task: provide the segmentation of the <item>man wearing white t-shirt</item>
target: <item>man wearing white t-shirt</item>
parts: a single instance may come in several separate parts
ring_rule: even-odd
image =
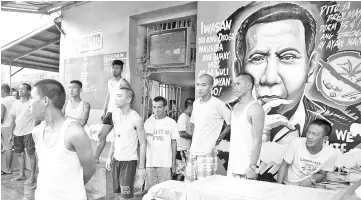
[[[13,173],[12,172],[11,167],[13,151],[12,153],[12,145],[9,141],[10,133],[10,125],[11,123],[10,112],[12,108],[12,104],[16,101],[16,98],[10,95],[10,86],[7,84],[2,84],[1,87],[1,98],[2,96],[1,103],[1,124],[2,146],[5,151],[5,167],[1,174],[4,175]]]
[[[10,130],[11,134],[10,140],[13,140],[15,152],[18,157],[18,160],[20,169],[19,176],[15,177],[12,181],[16,181],[25,179],[25,159],[24,150],[26,149],[28,155],[30,159],[30,167],[31,167],[29,180],[25,181],[25,184],[31,184],[35,182],[36,159],[35,152],[35,144],[31,134],[34,127],[34,121],[31,115],[30,108],[31,102],[30,98],[31,86],[26,83],[22,83],[19,88],[19,92],[20,100],[15,101],[12,106],[10,114],[11,122]]]
[[[167,101],[163,97],[159,96],[154,98],[152,103],[153,107],[154,115],[147,119],[144,126],[146,135],[147,144],[146,161],[147,185],[146,187],[148,190],[153,186],[157,184],[171,179],[171,169],[174,174],[175,172],[176,164],[175,160],[176,154],[176,139],[179,139],[179,135],[176,122],[172,119],[166,116]]]
[[[192,98],[188,98],[185,102],[185,109],[183,113],[179,116],[177,123],[180,137],[177,141],[177,148],[176,163],[177,167],[176,172],[177,176],[177,180],[181,181],[184,177],[186,162],[188,158],[189,151],[191,144],[192,134],[189,123],[190,123],[190,117],[192,113],[194,99]]]
[[[318,182],[323,181],[328,172],[333,171],[337,157],[334,149],[325,143],[331,133],[332,129],[331,124],[325,120],[321,119],[316,119],[310,123],[306,134],[306,138],[296,138],[290,143],[285,153],[283,162],[278,173],[277,182],[283,184],[288,184],[297,185],[305,187],[313,187]]]
[[[214,81],[213,77],[207,74],[203,74],[198,79],[196,83],[196,88],[198,91],[199,98],[194,101],[193,110],[190,121],[191,128],[193,132],[192,142],[189,156],[187,162],[185,176],[185,182],[192,182],[201,178],[204,178],[215,174],[217,169],[217,151],[215,147],[230,131],[231,116],[231,112],[222,101],[217,98],[212,96],[211,93],[213,87]],[[225,120],[226,126],[222,132],[222,127]]]

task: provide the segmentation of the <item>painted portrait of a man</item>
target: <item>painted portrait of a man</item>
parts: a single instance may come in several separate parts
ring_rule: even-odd
[[[329,121],[334,128],[329,140],[335,148],[339,148],[344,151],[348,151],[361,143],[361,136],[356,134],[352,138],[352,143],[347,143],[338,136],[340,131],[349,133],[351,125],[361,123],[360,109],[354,104],[352,108],[358,113],[349,113],[335,108],[313,98],[307,94],[307,88],[313,84],[319,65],[319,60],[323,53],[316,50],[316,39],[320,24],[322,21],[319,17],[319,7],[309,3],[297,2],[293,3],[279,2],[263,2],[261,3],[251,3],[235,11],[227,20],[232,20],[232,28],[228,31],[221,31],[222,34],[230,34],[234,36],[234,40],[222,42],[224,49],[229,50],[232,56],[230,60],[220,62],[219,67],[228,67],[232,73],[232,79],[239,74],[245,72],[251,74],[255,80],[254,96],[263,107],[266,113],[264,131],[265,140],[276,142],[280,144],[287,144],[296,137],[305,137],[308,125],[313,120],[319,118]],[[227,102],[232,106],[234,99]],[[231,93],[230,89],[223,94]]]

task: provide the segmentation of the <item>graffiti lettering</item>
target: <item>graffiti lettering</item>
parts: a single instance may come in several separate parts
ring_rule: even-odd
[[[321,7],[321,10],[320,15],[322,16],[324,14],[326,15],[337,12],[340,7],[340,5],[338,4],[336,5],[326,5]]]
[[[359,38],[349,38],[347,41],[347,46],[359,46],[361,43],[361,37],[357,37]]]
[[[212,60],[228,60],[230,53],[230,51],[225,51],[227,52],[223,52],[214,54],[214,59]]]
[[[344,43],[344,41],[342,40],[330,40],[327,44],[326,49],[330,49],[331,50],[336,47],[341,48],[342,48],[342,47]]]
[[[220,44],[208,45],[203,46],[199,46],[199,53],[208,53],[220,51],[223,51],[223,46],[220,42]]]
[[[224,21],[220,22],[212,23],[208,25],[205,25],[202,21],[201,24],[201,34],[205,34],[208,33],[210,36],[213,33],[215,33],[223,29],[224,30],[229,30],[231,28],[232,20],[228,21]]]
[[[341,39],[343,37],[357,37],[361,36],[361,29],[357,30],[343,32],[339,32],[338,35],[337,39]]]
[[[335,23],[331,24],[321,25],[320,30],[320,32],[330,31],[331,33],[331,31],[336,30],[337,26],[337,23]]]
[[[227,78],[223,77],[221,78],[216,78],[215,81],[215,85],[220,86],[229,86],[231,82],[231,80],[228,76]]]

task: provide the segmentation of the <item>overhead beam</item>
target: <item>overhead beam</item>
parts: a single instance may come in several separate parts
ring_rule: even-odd
[[[58,30],[58,29],[55,31],[51,29],[47,29],[46,31],[51,33],[56,34],[60,36],[61,34]]]
[[[46,12],[42,12],[34,10],[29,10],[15,9],[4,7],[6,8],[2,7],[1,10],[2,11],[14,12],[23,13],[39,14],[44,15],[48,15],[50,14]]]
[[[37,63],[46,65],[57,66],[55,63],[53,63],[42,61],[33,60],[28,58],[20,58],[18,59],[17,59],[14,61],[19,60],[29,62]]]
[[[50,49],[41,49],[41,51],[44,51],[48,53],[51,53],[60,55],[60,52],[59,51],[55,51]]]
[[[30,56],[38,58],[51,60],[56,61],[60,62],[59,61],[59,58],[49,57],[37,54],[35,54],[35,52],[31,54],[28,55]]]
[[[40,46],[31,50],[31,51],[21,54],[18,56],[10,58],[9,61],[10,61],[21,58],[22,57],[23,57],[32,53],[35,51],[42,49],[60,40],[60,38],[55,38],[57,39],[51,40]]]
[[[67,4],[69,2],[60,1],[60,2],[47,6],[39,10],[40,11],[44,12],[48,12],[48,11],[57,7],[60,6]]]
[[[1,1],[1,7],[5,6],[13,2],[14,1]]]
[[[12,76],[18,73],[19,72],[25,68],[23,66],[22,68],[11,74],[11,76]]]
[[[68,4],[59,8],[55,9],[51,11],[48,11],[50,15],[51,14],[55,12],[57,12],[61,10],[65,10],[75,6],[81,5],[89,2],[85,1],[73,1],[73,3]]]
[[[12,62],[12,66],[27,68],[34,69],[43,70],[48,71],[59,72],[59,68],[55,68],[40,66],[38,65],[24,64],[16,62]]]

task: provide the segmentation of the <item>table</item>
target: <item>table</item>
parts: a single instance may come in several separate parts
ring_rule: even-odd
[[[226,176],[214,175],[201,180],[196,181],[190,184],[187,184],[181,200],[291,200],[289,199],[296,200],[330,200],[338,191],[325,190],[323,189],[309,188],[273,183],[234,178]]]

